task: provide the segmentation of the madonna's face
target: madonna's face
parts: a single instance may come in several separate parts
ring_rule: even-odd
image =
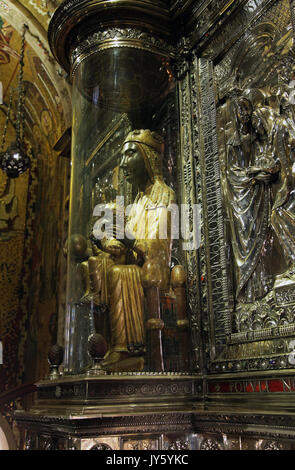
[[[147,178],[147,173],[145,165],[144,159],[137,144],[134,142],[128,142],[124,144],[122,151],[122,159],[120,165],[123,171],[124,178],[131,184],[140,186]]]
[[[249,123],[251,117],[252,111],[252,106],[250,102],[246,99],[240,99],[238,103],[237,112],[238,120],[242,123],[244,124]]]

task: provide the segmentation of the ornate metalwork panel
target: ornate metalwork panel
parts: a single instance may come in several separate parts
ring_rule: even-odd
[[[199,251],[203,331],[209,372],[226,372],[287,369],[292,367],[292,346],[290,342],[294,333],[294,270],[295,248],[294,240],[295,220],[293,196],[294,192],[294,165],[293,144],[295,124],[292,88],[294,52],[289,1],[275,2],[262,1],[258,2],[243,2],[238,12],[221,32],[217,32],[202,53],[204,58],[192,59],[191,70],[195,71],[197,79],[197,97],[199,140],[199,155],[195,162],[196,181],[201,184],[200,198],[202,202],[202,239]],[[218,51],[218,44],[222,44],[222,55]],[[252,169],[257,171],[253,177]],[[265,176],[269,168],[269,176]]]

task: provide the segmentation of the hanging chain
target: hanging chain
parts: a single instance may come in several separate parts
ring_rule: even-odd
[[[12,106],[12,102],[14,90],[12,89],[11,88],[9,99],[9,104],[7,110],[6,119],[3,131],[1,147],[0,146],[0,151],[3,151],[6,139],[7,130],[8,128],[9,118]]]
[[[23,29],[21,46],[20,63],[20,68],[18,86],[18,102],[17,111],[16,134],[16,141],[18,145],[21,145],[21,141],[23,136],[23,106],[24,100],[23,77],[24,58],[25,40],[25,35],[27,28],[24,24]]]

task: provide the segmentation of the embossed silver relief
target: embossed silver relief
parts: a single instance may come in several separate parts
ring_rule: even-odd
[[[194,349],[196,355],[199,359],[200,365],[204,365],[203,353],[204,349],[204,325],[206,329],[204,321],[204,315],[202,315],[201,285],[202,273],[202,255],[204,252],[203,219],[202,214],[199,221],[200,225],[200,235],[201,233],[200,247],[195,256],[195,264],[192,268],[190,287],[191,321]],[[192,144],[193,170],[195,185],[195,199],[196,203],[202,206],[202,191],[200,179],[200,142],[199,125],[200,119],[198,109],[199,104],[198,83],[199,85],[196,63],[198,59],[193,56],[190,71],[190,87],[191,93],[190,97],[191,105],[191,122]],[[208,332],[208,324],[207,329]]]
[[[214,182],[214,165],[211,166],[212,171],[208,173],[211,164],[212,140],[218,136],[218,145],[215,181],[225,181],[227,176],[228,141],[231,135],[234,120],[231,106],[236,98],[247,91],[254,103],[254,126],[262,121],[266,121],[266,114],[275,114],[274,125],[266,130],[274,141],[273,143],[287,173],[291,174],[290,156],[283,155],[286,144],[292,149],[292,129],[295,128],[293,107],[289,105],[288,96],[292,90],[288,87],[294,62],[292,47],[292,32],[290,27],[283,31],[281,25],[286,24],[286,1],[280,4],[282,16],[278,22],[278,28],[272,24],[258,24],[252,31],[250,45],[244,44],[241,50],[235,48],[233,53],[226,55],[223,61],[232,72],[231,78],[227,76],[227,86],[218,88],[218,94],[214,95],[214,89],[212,85],[213,73],[206,75],[206,69],[201,67],[202,58],[198,65],[200,98],[197,106],[200,110],[200,136],[204,136],[205,145],[201,146],[201,165],[196,161],[196,169],[202,175],[203,185],[201,193],[204,215],[204,227],[202,227],[202,242],[206,244],[198,249],[199,257],[202,289],[201,293],[203,317],[209,320],[211,358],[231,357],[231,351],[226,344],[237,344],[241,342],[283,337],[294,334],[294,271],[292,267],[294,252],[292,236],[287,240],[286,230],[280,231],[281,245],[287,266],[281,270],[283,275],[281,279],[277,276],[265,283],[265,294],[262,298],[252,299],[250,303],[243,304],[241,297],[237,300],[233,259],[230,219],[227,188],[219,186],[219,191],[212,192],[213,202],[211,202],[210,182]],[[218,240],[222,240],[216,251],[219,256],[221,270],[217,278],[220,287],[222,277],[225,281],[223,293],[214,300],[213,291],[213,283],[210,277],[212,268],[218,272],[212,248]],[[255,363],[254,369],[281,368],[288,366],[285,358],[272,357],[277,351],[266,352],[262,343],[262,354],[269,355],[269,359]],[[222,99],[223,116],[220,120],[220,104],[217,117],[218,122],[211,134],[206,132],[206,123],[215,122],[214,118],[208,119],[211,110],[218,106],[218,97]],[[249,367],[235,361],[234,366],[229,362],[211,364],[209,369],[231,372]],[[209,226],[211,214],[215,213],[221,222],[220,237],[214,237],[214,230]],[[267,144],[263,145],[260,138],[257,153],[261,156],[274,153]],[[265,207],[265,226],[267,231],[271,217]],[[247,73],[251,61],[246,54],[248,50],[251,57],[255,73]],[[261,242],[261,246],[266,250],[265,239],[262,232],[257,235]],[[270,12],[274,17],[279,7],[276,1]],[[249,270],[245,270],[245,278],[250,275],[253,268],[250,262]],[[219,302],[225,299],[226,307],[223,311]],[[278,174],[283,187],[284,171]],[[289,196],[288,211],[293,210],[291,200]],[[206,96],[211,89],[211,102]],[[244,357],[252,356],[250,350]],[[206,162],[202,159],[202,155],[206,155]],[[289,221],[293,233],[293,222]],[[214,346],[218,348],[214,357]],[[276,216],[271,219],[274,225]],[[204,207],[209,200],[209,206]],[[246,335],[244,340],[241,335]]]
[[[150,451],[159,449],[159,444],[158,439],[145,439],[141,438],[137,439],[134,436],[133,438],[127,439],[122,439],[123,442],[122,442],[121,446],[123,450],[145,450]]]
[[[197,185],[195,169],[195,149],[198,148],[198,133],[196,124],[193,122],[197,120],[197,109],[195,99],[196,88],[194,72],[189,73],[190,67],[189,61],[180,69],[186,71],[179,82],[179,100],[181,136],[180,141],[181,147],[180,158],[178,164],[178,179],[179,185],[182,189],[181,202],[187,204],[191,209],[196,202],[196,191]],[[199,273],[198,254],[195,252],[185,252],[185,264],[187,268],[187,284],[189,308],[191,317],[191,325],[194,356],[193,365],[195,370],[200,370],[201,366],[201,352],[202,350],[200,332],[200,316],[201,314],[199,292]],[[189,216],[189,231],[193,232],[193,215],[191,210]]]
[[[111,448],[108,444],[102,443],[98,443],[94,445],[88,450],[96,450],[94,451],[100,450],[104,450],[102,451],[109,450],[113,450],[112,447]]]
[[[261,450],[276,451],[280,450],[284,450],[284,448],[283,444],[277,441],[267,441],[262,445]]]
[[[169,443],[168,450],[189,450],[191,449],[189,441],[187,440],[176,439],[175,441]]]
[[[25,450],[33,450],[37,448],[37,440],[36,436],[34,436],[30,434],[28,434],[25,440]]]
[[[223,47],[223,55],[228,47],[230,48],[221,60],[215,67],[214,71],[219,87],[219,93],[223,96],[222,91],[224,87],[231,86],[230,82],[232,78],[234,67],[233,68],[234,57],[241,57],[241,49],[246,38],[255,45],[255,31],[260,29],[260,24],[266,22],[274,28],[274,32],[281,36],[283,31],[290,23],[290,7],[289,0],[281,0],[277,1],[267,0],[262,0],[255,11],[249,12],[247,9],[248,2],[234,19],[218,34],[213,39],[211,48],[212,50],[211,57],[215,59],[216,55],[212,53],[216,50],[215,46],[223,43],[223,37],[225,37],[228,43],[227,48]],[[238,33],[233,45],[231,41],[234,30]],[[266,36],[272,40],[274,36],[273,32],[268,31]],[[264,73],[262,68],[260,75]],[[275,72],[272,67],[271,72]],[[260,53],[257,58],[261,57]]]
[[[265,23],[253,30],[256,35],[249,46],[246,40],[241,46],[241,51],[237,51],[231,67],[234,74],[225,94],[226,102],[218,110],[219,134],[219,151],[223,183],[223,196],[225,203],[233,270],[232,274],[235,303],[235,331],[239,333],[244,331],[264,328],[280,327],[294,322],[294,297],[295,279],[294,272],[295,250],[295,212],[294,191],[295,187],[294,172],[294,109],[289,97],[290,93],[289,82],[294,60],[290,27],[282,38],[272,24]]]
[[[231,330],[231,324],[227,276],[227,268],[224,233],[221,189],[220,178],[220,166],[218,156],[215,98],[213,83],[213,68],[211,63],[205,59],[200,59],[198,65],[200,96],[201,119],[200,126],[202,138],[201,143],[201,170],[204,218],[204,239],[206,250],[206,271],[207,309],[210,322],[212,358],[214,357],[214,348],[217,353],[221,352],[225,344],[226,336]]]
[[[220,445],[217,441],[213,439],[207,438],[202,441],[200,445],[200,450],[207,451],[213,451],[222,450]]]
[[[292,24],[293,32],[293,37],[295,37],[295,1],[293,0],[289,0],[290,2],[290,12]]]

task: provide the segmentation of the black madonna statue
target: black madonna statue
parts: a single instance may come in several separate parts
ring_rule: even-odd
[[[144,289],[156,286],[163,292],[167,292],[170,280],[171,232],[168,206],[175,201],[175,193],[164,183],[162,169],[162,160],[164,148],[163,140],[160,135],[149,130],[135,130],[129,133],[123,144],[121,166],[125,179],[137,189],[137,195],[129,213],[125,218],[125,230],[120,238],[116,237],[118,231],[116,226],[112,232],[95,242],[98,247],[94,256],[90,257],[88,261],[93,296],[96,304],[102,303],[108,305],[110,334],[109,349],[101,365],[105,370],[114,371],[135,371],[142,370],[144,366],[145,340],[143,302],[144,298]],[[166,236],[162,237],[160,232],[166,223]],[[96,233],[94,228],[92,240],[95,240]]]

